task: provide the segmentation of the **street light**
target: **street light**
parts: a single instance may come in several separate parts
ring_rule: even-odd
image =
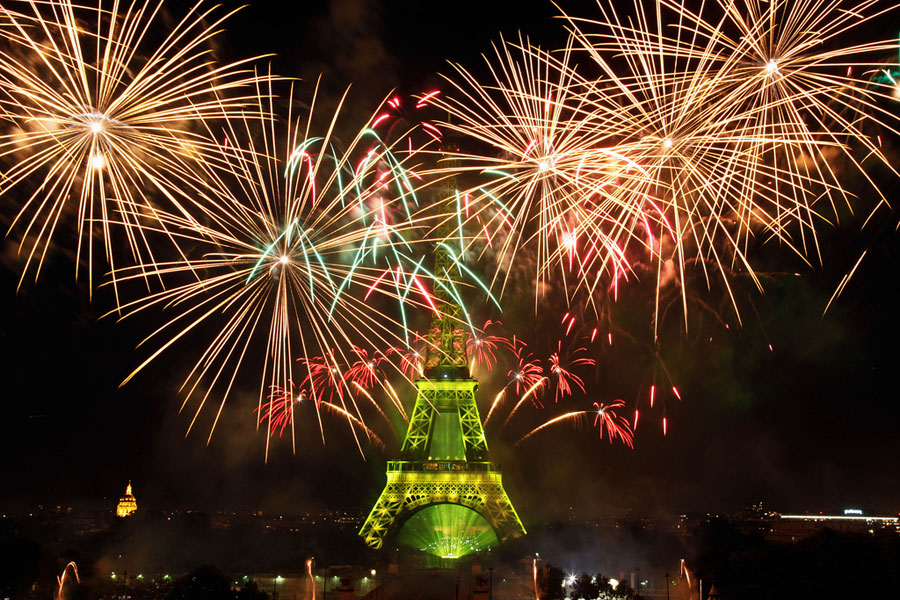
[[[666,584],[666,596],[667,600],[669,600],[669,574],[665,572]]]

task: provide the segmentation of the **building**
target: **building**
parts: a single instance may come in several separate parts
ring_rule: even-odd
[[[810,536],[825,528],[844,533],[872,534],[885,529],[896,531],[900,530],[900,518],[893,516],[881,516],[867,515],[858,509],[847,509],[841,514],[780,514],[777,519],[770,521],[766,537],[772,541],[785,542],[795,542]]]
[[[116,510],[117,517],[128,517],[137,511],[137,505],[135,497],[132,492],[131,482],[129,480],[124,496],[120,498]]]

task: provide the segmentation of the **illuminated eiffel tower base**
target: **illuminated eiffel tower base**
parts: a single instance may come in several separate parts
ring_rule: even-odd
[[[417,381],[418,395],[401,453],[404,460],[388,461],[386,486],[359,532],[368,545],[376,549],[382,546],[386,537],[400,528],[407,518],[426,506],[449,503],[467,507],[482,516],[491,526],[500,542],[522,535],[525,530],[502,484],[500,465],[485,461],[487,446],[475,400],[476,381],[467,378],[458,380],[438,380],[424,379]]]

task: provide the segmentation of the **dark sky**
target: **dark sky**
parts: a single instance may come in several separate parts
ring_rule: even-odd
[[[860,235],[856,219],[823,234],[825,268],[805,267],[782,248],[767,245],[758,252],[760,269],[771,273],[764,295],[751,293],[743,306],[744,328],[724,309],[722,323],[710,318],[697,322],[688,336],[671,327],[664,336],[663,355],[684,400],[668,399],[669,436],[661,436],[659,407],[643,415],[633,451],[597,440],[594,432],[561,429],[512,450],[499,443],[495,455],[504,465],[510,494],[526,522],[559,516],[572,506],[584,514],[617,514],[630,507],[641,513],[730,510],[760,499],[777,510],[832,509],[853,505],[894,513],[900,509],[897,369],[898,235],[885,214]],[[133,350],[148,330],[146,323],[97,319],[112,306],[107,291],[100,290],[89,303],[85,286],[74,283],[72,258],[62,250],[52,254],[38,284],[27,282],[17,294],[18,268],[13,241],[5,240],[0,288],[4,318],[0,330],[5,382],[4,416],[0,421],[0,510],[16,510],[37,504],[91,506],[120,494],[129,478],[143,506],[282,510],[368,504],[381,489],[385,456],[370,451],[363,459],[345,432],[333,426],[323,448],[313,427],[301,428],[294,457],[286,441],[276,446],[268,464],[263,464],[263,434],[255,432],[248,407],[256,403],[250,386],[228,408],[209,448],[204,430],[185,438],[189,415],[179,414],[178,376],[185,367],[176,354],[165,357],[121,390],[117,385],[144,356]],[[333,0],[318,7],[256,1],[234,18],[222,42],[221,55],[230,58],[273,52],[276,72],[308,78],[324,69],[329,92],[354,81],[354,110],[376,102],[394,87],[413,94],[434,85],[448,58],[474,67],[500,31],[511,37],[519,30],[550,47],[562,38],[553,6],[542,2],[460,2],[440,4],[406,1]],[[624,343],[602,354],[591,392],[604,401],[645,397],[653,354]],[[871,251],[844,297],[823,317],[823,308],[839,280],[865,246]],[[527,307],[510,306],[504,320],[509,329],[529,326]],[[641,312],[627,305],[644,301],[625,292],[614,310],[626,321]],[[569,3],[569,11],[591,15],[591,3]],[[559,310],[546,312],[555,325]],[[723,305],[714,291],[710,304]]]

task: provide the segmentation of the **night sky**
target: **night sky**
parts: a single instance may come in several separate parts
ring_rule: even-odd
[[[835,510],[850,505],[888,513],[900,512],[900,454],[897,338],[900,332],[896,218],[884,210],[860,234],[861,218],[847,215],[839,228],[822,226],[823,266],[807,266],[774,243],[757,248],[756,266],[767,274],[764,295],[743,289],[741,328],[718,289],[694,291],[719,310],[721,319],[697,316],[686,335],[674,317],[664,329],[662,353],[683,400],[667,399],[668,437],[660,431],[660,410],[643,412],[633,451],[595,438],[597,433],[563,427],[512,449],[500,442],[493,450],[503,466],[509,493],[525,522],[562,517],[571,507],[582,515],[655,514],[732,510],[761,499],[774,510]],[[107,289],[97,289],[91,302],[85,285],[74,281],[73,256],[62,247],[52,252],[37,283],[29,280],[16,292],[20,268],[14,238],[4,240],[0,284],[4,412],[0,422],[0,510],[21,510],[37,504],[94,507],[113,501],[131,478],[140,505],[161,508],[299,510],[333,506],[368,506],[382,489],[385,456],[369,450],[362,456],[345,430],[332,421],[324,448],[314,427],[299,426],[296,457],[287,438],[276,444],[267,465],[263,463],[264,433],[254,431],[254,378],[231,400],[209,447],[204,426],[185,438],[191,414],[179,414],[178,387],[189,363],[169,353],[122,389],[117,386],[147,354],[133,349],[150,330],[151,323],[99,317],[114,307]],[[271,52],[274,71],[309,80],[324,71],[324,90],[333,95],[353,81],[351,111],[370,111],[392,89],[414,94],[435,86],[448,58],[475,69],[500,31],[512,38],[519,30],[550,47],[565,39],[553,5],[541,2],[457,2],[437,8],[425,2],[346,0],[271,9],[272,3],[258,0],[234,18],[220,42],[221,57],[231,59]],[[638,394],[644,409],[652,359],[640,344],[648,340],[649,325],[629,327],[646,309],[643,298],[625,291],[613,310],[638,341],[603,353],[590,391],[593,399],[626,399],[629,418]],[[503,320],[508,329],[531,328],[531,296],[509,295]],[[867,247],[870,253],[844,294],[823,317],[824,308],[842,276]],[[564,306],[545,306],[538,334],[551,339]],[[591,16],[591,3],[562,3],[572,13]]]

